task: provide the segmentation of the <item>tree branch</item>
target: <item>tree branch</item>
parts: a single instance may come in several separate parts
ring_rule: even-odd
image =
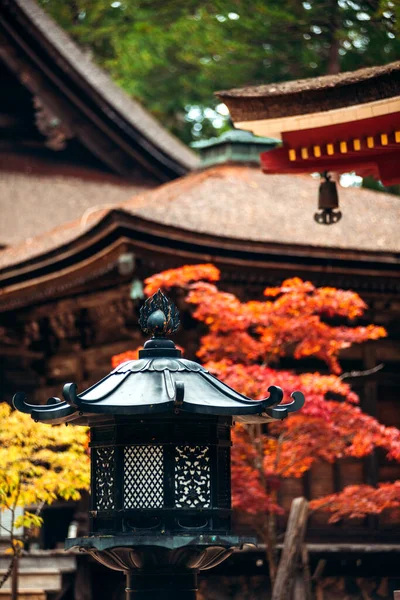
[[[17,561],[17,556],[15,552],[14,552],[11,558],[9,566],[7,570],[3,576],[0,581],[0,590],[6,582],[10,577],[12,573],[14,566],[16,559]]]
[[[381,363],[372,368],[362,371],[352,370],[354,371],[346,372],[339,376],[339,380],[344,380],[344,379],[360,377],[365,377],[373,374],[379,371],[385,367],[384,363]]]
[[[2,526],[1,527],[7,531],[10,535],[10,540],[12,555],[9,566],[6,572],[3,576],[0,581],[0,590],[12,574],[15,563],[18,558],[20,554],[20,550],[16,544],[16,537],[14,531],[15,513],[17,506],[21,490],[21,476],[19,476],[17,487],[12,506],[9,510],[11,511],[11,530],[8,530]]]

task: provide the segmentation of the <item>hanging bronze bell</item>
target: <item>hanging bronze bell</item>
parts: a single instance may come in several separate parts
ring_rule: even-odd
[[[342,215],[341,211],[333,211],[339,207],[339,200],[336,182],[331,180],[329,175],[325,172],[323,175],[324,179],[319,186],[318,208],[321,212],[314,214],[314,218],[317,223],[328,225],[336,223],[341,219]]]
[[[337,189],[336,182],[329,179],[326,179],[320,183],[319,189],[318,208],[321,209],[335,209],[339,207],[339,201]]]

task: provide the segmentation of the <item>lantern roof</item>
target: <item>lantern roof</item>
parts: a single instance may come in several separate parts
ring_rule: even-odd
[[[164,336],[175,332],[180,324],[177,308],[159,291],[147,300],[142,308],[139,322],[144,332],[152,334],[152,338],[145,343],[143,350],[139,351],[139,359],[128,361],[120,365],[100,381],[81,393],[77,394],[77,386],[73,383],[65,384],[63,391],[63,399],[51,397],[44,406],[28,404],[24,393],[20,392],[14,396],[13,403],[16,409],[29,414],[37,421],[55,424],[70,422],[77,425],[86,425],[106,416],[135,416],[165,413],[231,416],[238,421],[249,423],[282,420],[289,413],[300,409],[305,402],[302,392],[292,392],[292,402],[282,405],[283,393],[280,387],[272,385],[268,388],[269,396],[261,400],[253,400],[229,387],[196,362],[182,358],[180,350]]]

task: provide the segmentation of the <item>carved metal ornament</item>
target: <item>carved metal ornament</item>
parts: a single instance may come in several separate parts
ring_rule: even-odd
[[[231,555],[235,548],[241,548],[247,544],[254,544],[254,539],[229,535],[208,535],[195,534],[179,537],[163,536],[161,542],[149,546],[147,539],[144,535],[142,541],[139,535],[111,536],[98,536],[66,539],[65,549],[79,548],[89,553],[97,560],[109,568],[126,572],[142,569],[145,564],[150,573],[161,566],[171,570],[179,569],[181,571],[185,569],[197,570],[210,569],[218,565]]]
[[[153,338],[164,337],[172,334],[178,330],[180,324],[179,313],[174,303],[167,298],[160,289],[149,298],[148,298],[140,310],[139,324],[144,333],[151,334]]]
[[[94,455],[94,474],[95,480],[94,485],[96,501],[96,509],[101,510],[107,510],[114,509],[114,486],[115,482],[114,477],[114,465],[115,449],[110,447],[103,448],[97,448],[93,449]]]
[[[176,446],[175,451],[175,504],[176,508],[209,508],[211,505],[211,480],[210,457],[210,450],[209,446]]]

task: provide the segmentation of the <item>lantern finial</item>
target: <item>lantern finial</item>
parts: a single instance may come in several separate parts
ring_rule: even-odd
[[[144,333],[151,334],[153,338],[162,338],[175,332],[178,328],[180,324],[179,313],[174,303],[167,298],[160,289],[154,294],[148,298],[140,310],[139,324]]]

